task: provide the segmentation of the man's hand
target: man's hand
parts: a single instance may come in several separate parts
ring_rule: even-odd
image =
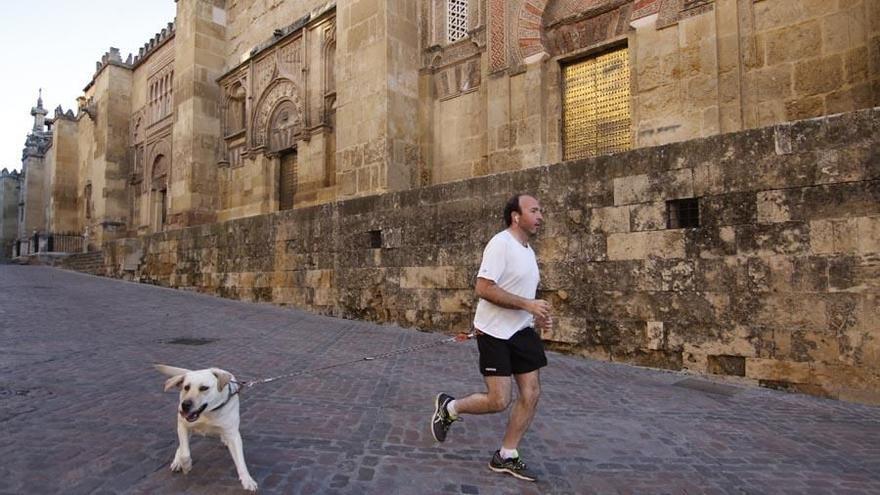
[[[524,309],[533,315],[537,319],[544,320],[550,317],[550,313],[551,307],[549,302],[541,299],[534,299],[536,300],[531,300],[526,303]]]

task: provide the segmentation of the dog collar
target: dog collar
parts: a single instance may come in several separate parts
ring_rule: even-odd
[[[240,391],[241,387],[239,383],[234,381],[230,381],[228,385],[228,393],[227,397],[225,401],[219,405],[211,409],[209,412],[213,412],[218,410],[225,406],[229,402],[233,396],[237,395]]]

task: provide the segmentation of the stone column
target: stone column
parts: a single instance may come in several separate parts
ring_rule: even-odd
[[[338,3],[339,41],[337,48],[338,71],[337,120],[337,181],[340,197],[347,197],[410,188],[417,182],[418,156],[418,55],[417,2],[404,2],[389,0],[351,0]]]
[[[219,158],[221,126],[220,114],[221,92],[216,80],[223,71],[226,23],[225,0],[179,0],[177,8],[175,42],[174,82],[174,113],[172,162],[169,189],[170,224],[180,226],[208,223],[215,221],[218,202],[216,169]]]

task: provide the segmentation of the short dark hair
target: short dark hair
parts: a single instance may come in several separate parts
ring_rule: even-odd
[[[503,212],[503,218],[507,227],[510,227],[512,220],[512,213],[515,212],[522,214],[520,207],[520,197],[525,195],[521,193],[517,193],[510,198],[505,205]]]

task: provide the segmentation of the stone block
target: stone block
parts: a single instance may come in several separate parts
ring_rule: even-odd
[[[839,54],[825,57],[805,60],[795,63],[794,78],[794,88],[797,94],[807,96],[834,91],[840,88],[844,81],[843,72],[843,61]]]
[[[688,106],[700,108],[718,104],[718,98],[717,75],[707,76],[703,75],[699,75],[685,80],[685,84]]]
[[[852,84],[862,82],[868,80],[870,76],[869,67],[869,52],[867,46],[860,46],[847,51],[844,55],[844,65],[846,82]]]
[[[656,202],[633,205],[630,209],[630,222],[629,231],[661,230],[666,228],[666,205],[665,201],[656,201]]]
[[[543,330],[541,334],[542,339],[546,341],[567,344],[579,344],[583,342],[585,331],[583,318],[578,318],[563,316],[555,318],[552,328]]]
[[[813,57],[822,52],[822,42],[820,24],[815,19],[797,24],[792,23],[778,29],[764,33],[765,39],[766,61],[768,67],[783,63],[797,61]]]
[[[648,175],[638,175],[613,179],[614,197],[614,205],[623,205],[647,202],[653,199],[650,190],[650,183]]]
[[[810,383],[814,378],[813,367],[810,363],[786,361],[773,359],[757,358],[746,358],[746,377],[758,380],[771,380],[775,381],[780,380],[796,383]]]
[[[865,38],[866,30],[864,13],[861,8],[842,10],[821,18],[823,54],[828,54],[846,51],[862,43]]]
[[[763,101],[789,98],[792,94],[792,68],[791,64],[780,64],[755,71],[748,76],[753,78],[756,97]]]
[[[770,256],[776,254],[800,255],[808,253],[811,248],[808,225],[802,222],[781,222],[777,223],[736,226],[736,232],[737,252],[742,255]]]
[[[593,208],[590,212],[590,228],[592,233],[612,233],[629,232],[630,228],[630,206],[611,206],[613,207]]]
[[[666,336],[663,321],[646,321],[645,336],[646,348],[653,350],[659,350],[665,348]]]
[[[626,260],[645,259],[651,256],[663,258],[681,258],[685,256],[685,236],[683,230],[668,230],[664,231],[650,231],[621,234],[610,234],[607,238],[608,260]]]
[[[807,97],[796,97],[785,102],[785,114],[787,119],[792,120],[796,120],[812,118],[820,116],[826,113],[824,100],[822,96],[811,96]]]
[[[783,191],[773,190],[771,191],[762,191],[757,193],[757,221],[761,223],[786,222],[791,220],[791,215],[787,203],[787,194]]]
[[[806,14],[801,1],[787,2],[764,1],[762,2],[753,2],[755,28],[762,31],[775,29],[796,24],[805,18]]]
[[[401,272],[400,285],[401,288],[442,288],[447,287],[448,280],[450,276],[454,271],[454,267],[446,266],[440,266],[434,267],[429,266],[425,267],[404,267]]]
[[[869,83],[860,83],[845,89],[833,92],[826,96],[826,111],[829,113],[841,113],[869,107],[872,105],[873,100],[872,89]]]
[[[880,253],[880,216],[875,216],[871,217],[860,217],[855,219],[856,224],[857,236],[856,252],[865,255],[875,255]]]

